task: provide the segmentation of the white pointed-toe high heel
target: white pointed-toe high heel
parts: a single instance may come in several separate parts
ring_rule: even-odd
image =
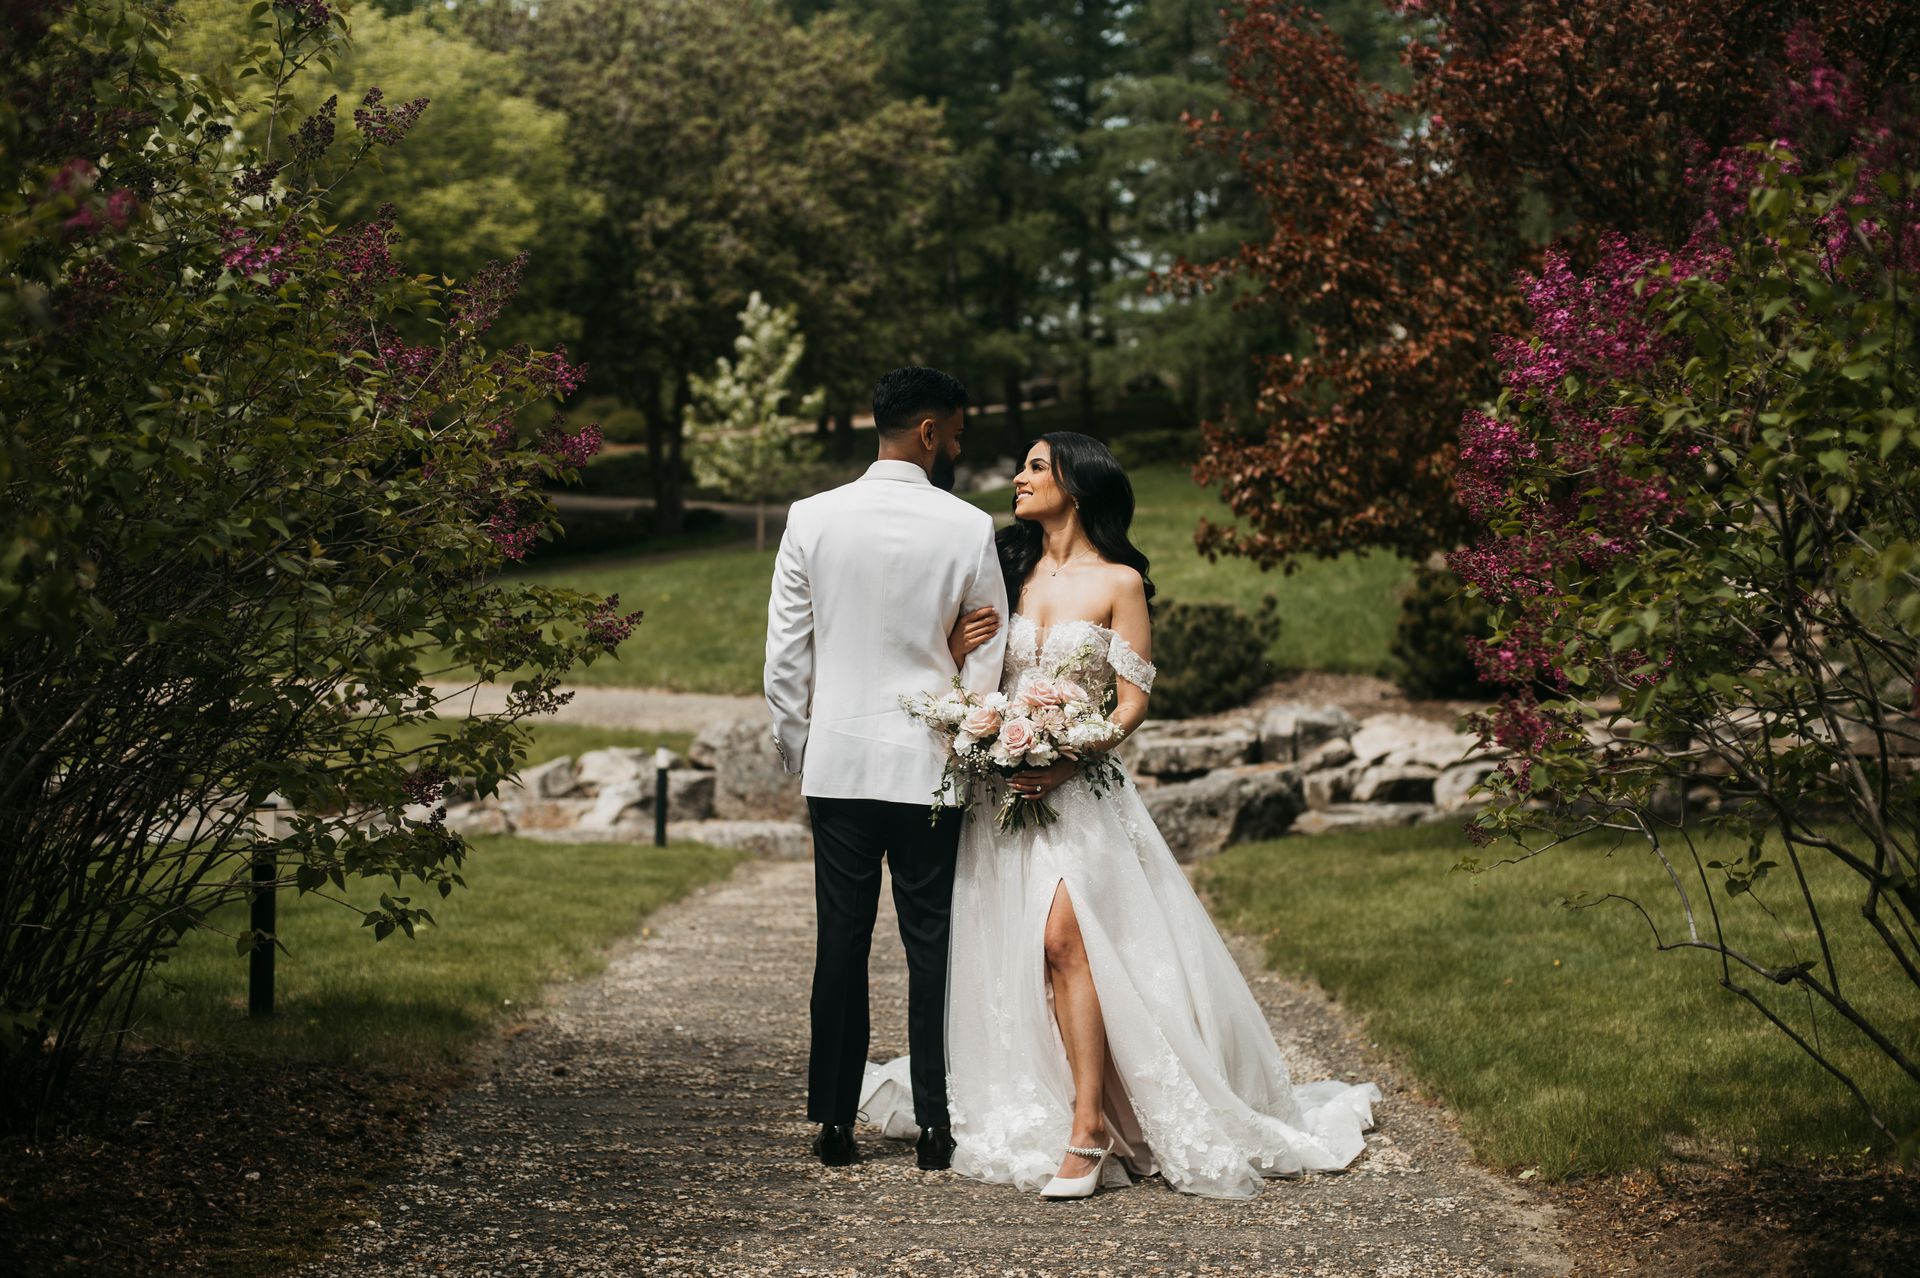
[[[1095,1165],[1091,1171],[1079,1177],[1068,1178],[1055,1175],[1039,1193],[1042,1198],[1054,1200],[1077,1199],[1091,1197],[1099,1186],[1107,1158],[1111,1156],[1115,1144],[1111,1141],[1106,1148],[1085,1148],[1067,1145],[1064,1152],[1095,1160]]]

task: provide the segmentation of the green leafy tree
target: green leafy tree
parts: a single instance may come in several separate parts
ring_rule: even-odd
[[[899,96],[922,96],[939,106],[960,173],[955,196],[937,211],[935,253],[942,322],[931,333],[934,360],[960,371],[987,399],[1006,401],[1014,436],[1022,430],[1019,384],[1036,373],[1060,374],[1077,400],[1082,428],[1101,431],[1100,409],[1123,386],[1155,381],[1167,387],[1190,427],[1222,412],[1244,417],[1260,381],[1256,361],[1298,345],[1287,317],[1244,305],[1259,290],[1249,281],[1216,276],[1200,285],[1169,275],[1180,263],[1218,260],[1261,232],[1265,214],[1234,159],[1193,143],[1195,122],[1250,123],[1252,113],[1230,91],[1224,52],[1227,17],[1210,0],[1041,0],[1037,3],[915,0],[791,0],[796,13],[842,12],[873,33],[886,55],[886,81]],[[1389,79],[1397,70],[1397,26],[1376,0],[1333,0],[1326,17],[1367,75]]]
[[[1111,85],[1104,124],[1116,188],[1115,239],[1119,258],[1100,297],[1101,327],[1109,336],[1095,353],[1095,376],[1110,386],[1148,378],[1166,383],[1188,426],[1213,417],[1245,422],[1254,408],[1263,357],[1304,349],[1288,316],[1254,304],[1258,289],[1242,277],[1213,276],[1200,285],[1175,273],[1182,263],[1219,261],[1260,236],[1264,213],[1240,167],[1213,147],[1194,144],[1196,128],[1244,127],[1254,122],[1244,100],[1229,89],[1227,62],[1228,13],[1213,0],[1150,0],[1124,7],[1120,20],[1126,55]],[[1396,25],[1380,0],[1334,0],[1317,7],[1364,77],[1379,83],[1395,82],[1400,72]]]
[[[347,39],[289,89],[296,107],[311,112],[330,96],[356,103],[370,87],[399,85],[432,103],[402,148],[381,150],[333,197],[332,216],[346,222],[369,220],[389,201],[412,267],[464,278],[491,260],[531,255],[516,305],[495,330],[498,342],[578,340],[582,329],[570,288],[602,202],[598,193],[573,180],[565,115],[538,103],[527,88],[535,69],[468,36],[461,10],[388,15],[396,6],[355,5]],[[182,69],[206,74],[235,95],[248,139],[257,144],[270,119],[260,108],[266,84],[257,77],[233,80],[235,63],[254,41],[244,7],[225,0],[180,0],[173,16]]]
[[[687,466],[682,432],[694,375],[731,346],[745,299],[756,289],[794,301],[802,330],[815,335],[809,377],[844,396],[870,385],[876,362],[897,362],[912,346],[932,207],[943,196],[947,163],[934,110],[889,95],[870,42],[831,14],[802,27],[777,8],[751,0],[561,0],[498,23],[490,38],[522,59],[565,70],[537,82],[541,100],[567,114],[577,178],[601,194],[605,206],[572,286],[587,321],[582,347],[595,363],[598,389],[619,393],[645,415],[658,521],[668,531],[679,525]]]
[[[1100,67],[1112,53],[1111,32],[1099,14],[1110,6],[1090,3],[1082,15],[1069,0],[843,0],[837,3],[800,0],[790,7],[816,22],[848,19],[873,35],[888,89],[897,96],[921,98],[937,106],[958,172],[933,211],[932,262],[941,306],[928,339],[930,359],[962,374],[982,400],[1006,402],[1012,429],[1020,431],[1020,382],[1051,363],[1050,350],[1078,325],[1061,307],[1076,292],[1082,269],[1099,276],[1098,260],[1109,252],[1104,242],[1075,243],[1074,234],[1097,222],[1098,212],[1087,207],[1086,156],[1074,143],[1089,141],[1099,106]],[[1093,42],[1075,60],[1075,38]]]
[[[689,422],[691,464],[698,483],[756,507],[756,550],[765,550],[766,507],[769,502],[792,499],[803,494],[820,474],[818,447],[795,432],[817,411],[825,394],[815,391],[789,411],[785,405],[793,393],[791,385],[807,346],[797,327],[795,307],[774,308],[754,291],[739,317],[741,331],[734,344],[734,358],[718,357],[711,375],[692,377]]]
[[[598,441],[594,429],[519,437],[512,416],[524,403],[572,391],[583,374],[561,351],[489,350],[487,334],[511,298],[522,263],[487,265],[458,285],[405,271],[389,217],[338,225],[332,194],[368,156],[401,144],[426,107],[369,94],[348,115],[331,102],[303,116],[293,105],[310,67],[340,50],[340,21],[322,0],[262,0],[252,54],[232,74],[202,81],[173,66],[164,6],[133,3],[41,6],[0,46],[0,76],[17,89],[0,102],[0,793],[0,1090],[17,1112],[53,1097],[78,1057],[113,1038],[154,968],[186,932],[216,927],[216,910],[251,893],[250,864],[269,857],[275,885],[334,899],[376,939],[432,920],[404,883],[444,896],[459,884],[466,843],[442,822],[441,787],[456,774],[489,793],[526,757],[529,716],[553,709],[563,672],[614,648],[639,618],[582,592],[502,583],[498,571],[553,527],[542,484],[572,475]],[[394,731],[437,717],[431,681],[464,671],[483,679],[522,670],[503,713],[451,720],[427,745],[398,747]],[[275,793],[297,812],[285,837],[268,844],[251,813]],[[260,77],[257,129],[235,134],[240,104],[218,86]],[[392,880],[373,906],[354,903],[361,882]],[[241,931],[239,952],[278,940]]]

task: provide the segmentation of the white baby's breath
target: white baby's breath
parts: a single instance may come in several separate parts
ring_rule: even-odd
[[[1035,692],[1032,700],[995,691],[976,697],[956,677],[951,690],[899,698],[904,711],[939,736],[946,747],[946,762],[933,805],[935,820],[945,807],[970,807],[977,784],[1073,758],[1079,762],[1078,775],[1098,796],[1125,777],[1115,761],[1097,749],[1122,733],[1083,686],[1065,675],[1065,664],[1051,677],[1028,672],[1015,693]],[[998,806],[996,820],[1003,830],[1051,823],[1056,814],[1045,801],[1008,791]]]

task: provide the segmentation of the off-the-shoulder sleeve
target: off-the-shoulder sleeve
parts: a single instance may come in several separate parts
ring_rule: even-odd
[[[1141,657],[1122,636],[1114,634],[1108,652],[1108,662],[1117,675],[1140,687],[1143,691],[1150,692],[1156,675],[1156,668]]]

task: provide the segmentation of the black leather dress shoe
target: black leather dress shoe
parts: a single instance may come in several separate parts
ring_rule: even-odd
[[[952,1156],[956,1143],[950,1128],[944,1127],[923,1128],[916,1144],[917,1166],[923,1170],[946,1170],[950,1168]]]
[[[857,1162],[859,1158],[851,1126],[825,1124],[813,1142],[813,1151],[825,1166],[846,1166]]]

